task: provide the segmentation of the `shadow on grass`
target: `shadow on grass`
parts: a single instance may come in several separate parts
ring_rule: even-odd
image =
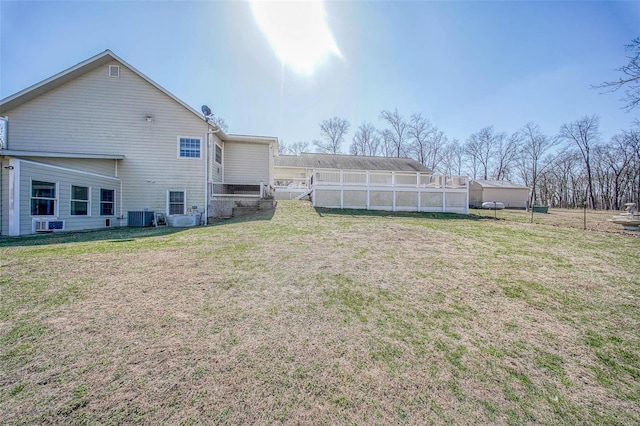
[[[486,218],[484,217],[472,214],[467,215],[454,213],[430,212],[396,212],[377,210],[353,209],[335,209],[314,207],[315,210],[318,215],[322,217],[329,216],[341,216],[364,217],[397,217],[408,218],[427,219],[450,220],[482,220]]]
[[[84,242],[103,241],[107,241],[114,244],[134,241],[136,239],[168,235],[202,227],[194,227],[196,228],[150,227],[124,227],[108,229],[86,230],[20,236],[18,237],[0,237],[0,247],[34,246]],[[262,210],[252,214],[235,218],[228,219],[206,226],[218,226],[228,224],[253,221],[261,221],[270,220],[274,215],[274,209],[270,210]]]
[[[89,230],[21,236],[17,237],[4,237],[0,238],[0,247],[34,246],[98,241],[107,241],[110,243],[120,243],[129,242],[141,238],[153,237],[167,235],[185,231],[193,228],[149,227],[142,228],[134,227],[121,227],[121,228]]]
[[[225,219],[221,219],[212,225],[218,226],[230,224],[247,222],[262,221],[268,221],[272,219],[275,213],[275,209],[266,209],[262,210],[258,210],[257,212],[245,215]]]

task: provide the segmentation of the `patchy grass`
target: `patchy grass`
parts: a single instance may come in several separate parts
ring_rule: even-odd
[[[125,229],[0,240],[0,411],[4,423],[145,423],[261,423],[604,424],[636,424],[640,422],[640,284],[638,273],[640,239],[632,233],[582,231],[563,220],[533,225],[511,212],[498,212],[505,220],[491,221],[480,216],[323,210],[296,201],[280,202],[274,216],[242,218],[199,229]]]
[[[533,218],[533,223],[566,228],[584,229],[585,223],[584,211],[581,209],[555,209],[551,208],[547,214],[538,213],[534,213]],[[615,224],[608,220],[614,216],[625,212],[619,211],[586,210],[586,229],[594,231],[611,232],[626,234],[638,234],[637,232],[629,231],[625,231],[621,225]],[[498,211],[477,209],[471,209],[469,213],[482,217],[526,223],[531,223],[532,217],[531,213],[524,210],[515,210],[507,209]]]

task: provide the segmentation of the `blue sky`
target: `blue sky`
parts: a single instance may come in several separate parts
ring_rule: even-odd
[[[623,112],[622,93],[601,95],[589,86],[618,77],[614,69],[627,63],[624,45],[640,35],[640,2],[329,2],[325,4],[328,25],[341,56],[332,55],[312,73],[299,73],[282,63],[255,22],[248,2],[162,1],[132,2],[15,2],[0,0],[0,98],[9,96],[108,48],[198,111],[203,103],[228,122],[230,133],[277,136],[286,143],[319,138],[318,122],[333,116],[345,117],[352,124],[344,148],[345,152],[356,127],[366,120],[381,128],[380,110],[397,108],[404,116],[420,111],[451,138],[463,141],[472,133],[491,124],[499,131],[513,132],[529,121],[538,122],[544,131],[554,135],[562,124],[592,113],[600,115],[603,140],[628,127],[640,112]]]

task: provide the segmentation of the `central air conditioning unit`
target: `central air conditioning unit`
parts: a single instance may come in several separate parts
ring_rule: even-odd
[[[34,222],[36,232],[46,232],[59,231],[64,230],[65,224],[65,220],[37,219]]]
[[[154,211],[129,211],[127,219],[127,226],[132,227],[147,227],[151,226],[153,219],[154,215]]]

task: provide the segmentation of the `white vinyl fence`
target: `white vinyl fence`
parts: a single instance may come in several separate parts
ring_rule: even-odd
[[[312,174],[310,189],[313,205],[316,207],[400,211],[437,212],[448,212],[468,214],[468,178],[463,176],[449,177],[421,172],[399,172],[321,169],[315,169]]]

